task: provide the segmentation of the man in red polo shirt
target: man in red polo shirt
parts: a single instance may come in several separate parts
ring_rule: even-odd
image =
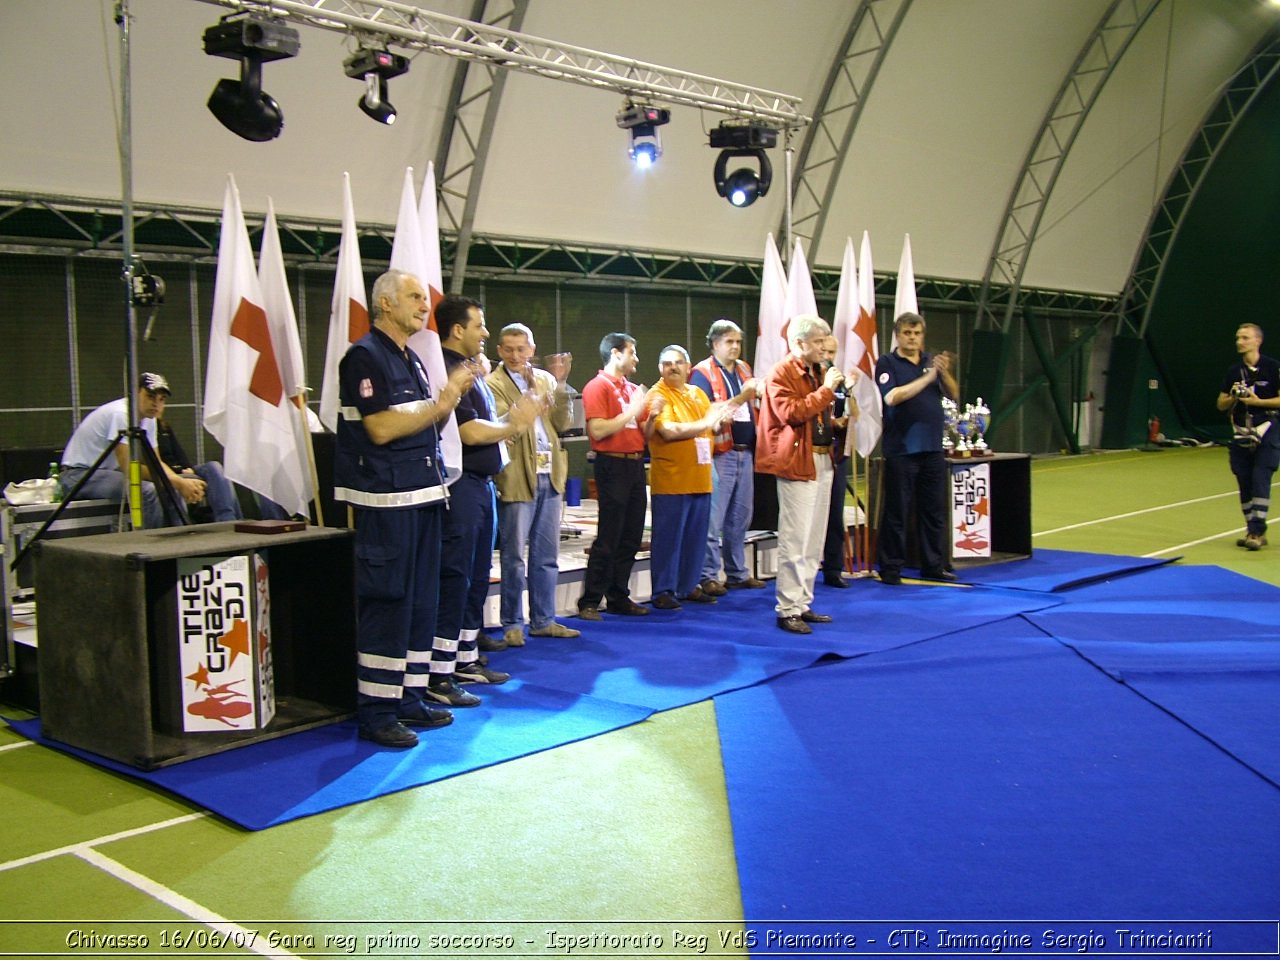
[[[608,333],[601,341],[600,350],[604,368],[585,386],[582,396],[587,432],[595,456],[594,467],[598,507],[598,533],[590,552],[583,591],[578,603],[580,618],[601,621],[600,603],[607,598],[606,612],[631,616],[649,614],[649,610],[630,599],[629,581],[635,557],[642,540],[647,503],[644,463],[645,438],[641,425],[648,416],[646,388],[626,379],[635,372],[638,360],[634,338],[624,333]]]

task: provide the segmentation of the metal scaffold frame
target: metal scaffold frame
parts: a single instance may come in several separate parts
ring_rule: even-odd
[[[199,0],[233,10],[266,13],[295,22],[342,33],[360,33],[406,49],[431,52],[666,103],[709,108],[732,116],[769,122],[786,127],[801,126],[810,120],[799,111],[802,98],[537,37],[492,24],[443,15],[392,0]]]
[[[1065,76],[1032,141],[1010,195],[984,276],[978,307],[977,328],[1007,332],[1020,302],[1019,295],[1027,262],[1051,194],[1072,147],[1090,111],[1123,56],[1161,0],[1111,0]]]

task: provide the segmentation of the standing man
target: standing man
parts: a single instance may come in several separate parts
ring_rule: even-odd
[[[422,328],[431,306],[420,281],[411,274],[392,269],[375,280],[371,300],[373,329],[349,348],[339,366],[341,404],[335,450],[335,499],[352,504],[356,529],[357,649],[358,722],[360,736],[386,747],[413,747],[419,740],[408,726],[439,727],[452,722],[452,714],[424,703],[437,610],[444,474],[437,425],[449,417],[472,380],[468,369],[457,370],[434,397],[421,359],[407,345],[410,336]]]
[[[706,547],[712,492],[712,452],[713,432],[728,414],[733,401],[722,400],[712,404],[703,392],[687,384],[691,359],[683,347],[673,344],[662,349],[659,359],[660,380],[649,393],[650,415],[644,425],[650,443],[652,500],[651,571],[655,609],[680,610],[680,600],[715,604],[716,598],[698,585]]]
[[[530,362],[537,349],[531,329],[522,323],[510,323],[499,332],[498,352],[502,364],[485,380],[494,396],[498,417],[504,416],[526,396],[536,399],[539,412],[532,429],[513,435],[505,442],[510,461],[496,479],[499,501],[499,533],[501,553],[501,619],[505,646],[524,645],[524,596],[527,584],[531,636],[573,638],[581,633],[555,621],[562,496],[567,475],[567,457],[558,435],[572,425],[571,399],[566,385],[572,358],[562,354],[547,359],[548,370],[535,369]]]
[[[1246,523],[1246,534],[1236,544],[1254,552],[1267,545],[1266,530],[1272,476],[1280,463],[1280,364],[1274,359],[1260,353],[1264,333],[1257,324],[1248,323],[1238,326],[1235,337],[1239,360],[1228,369],[1217,402],[1217,408],[1230,414],[1234,432],[1229,452],[1229,463],[1238,483],[1241,507]]]
[[[959,387],[951,370],[952,358],[949,353],[931,354],[924,352],[925,321],[919,314],[906,312],[895,320],[896,349],[878,358],[875,370],[877,386],[883,399],[884,513],[878,537],[878,557],[881,583],[899,585],[906,552],[906,524],[914,500],[917,520],[922,578],[954,582],[957,576],[950,570],[946,547],[947,519],[946,497],[948,474],[942,443],[944,426],[943,398],[959,399]]]
[[[439,611],[427,695],[436,701],[458,707],[475,706],[480,700],[457,684],[504,684],[510,674],[490,669],[479,660],[478,641],[488,592],[497,513],[494,477],[502,471],[507,456],[504,441],[530,428],[540,409],[532,397],[520,397],[500,420],[491,394],[481,376],[479,359],[488,335],[480,302],[470,298],[450,294],[438,303],[434,310],[446,370],[472,369],[478,377],[463,395],[455,412],[462,446],[462,475],[450,486],[450,499],[443,530]]]
[[[764,587],[764,582],[754,577],[747,567],[745,559],[745,537],[752,514],[754,499],[754,453],[756,433],[756,420],[752,402],[760,391],[760,381],[753,377],[750,366],[740,358],[743,340],[742,329],[730,319],[718,319],[708,329],[707,342],[713,353],[694,367],[689,383],[701,390],[711,402],[735,401],[732,419],[722,422],[716,432],[713,445],[714,481],[711,498],[706,553],[701,572],[701,590],[712,596],[722,596],[727,589]],[[722,566],[726,579],[720,579]]]
[[[800,315],[791,319],[788,326],[789,355],[777,363],[766,379],[757,440],[757,469],[778,477],[779,520],[778,524],[777,627],[795,634],[811,634],[810,623],[831,623],[832,617],[811,610],[814,584],[826,531],[832,480],[831,446],[833,438],[831,410],[835,389],[845,378],[834,365],[819,377],[817,373],[824,340],[831,332],[827,322],[816,315]]]
[[[595,456],[594,467],[598,506],[598,527],[587,565],[583,592],[578,602],[580,618],[595,621],[602,620],[600,605],[603,598],[608,600],[607,612],[623,615],[646,615],[650,611],[630,598],[629,578],[642,540],[647,503],[644,463],[645,437],[641,426],[648,416],[646,388],[627,379],[635,372],[638,360],[633,336],[617,332],[606,334],[599,347],[604,366],[586,386],[582,394],[587,433]]]
[[[129,469],[129,439],[120,435],[129,427],[125,398],[121,397],[92,410],[75,430],[62,455],[58,481],[65,497],[105,451],[114,445],[114,455],[106,458],[77,494],[77,499],[104,499],[122,502],[127,496]],[[153,450],[157,450],[157,430],[155,418],[163,413],[163,401],[171,392],[166,379],[160,374],[147,372],[140,375],[135,401],[138,420]],[[184,505],[163,504],[145,464],[141,467],[142,512],[146,529],[156,528],[181,519],[171,514]],[[187,504],[197,504],[206,494],[205,481],[195,476],[178,475],[160,459],[160,464],[175,492]]]

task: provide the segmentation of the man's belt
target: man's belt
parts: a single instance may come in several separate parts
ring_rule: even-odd
[[[830,445],[815,445],[812,449],[813,453],[830,453],[831,447]]]
[[[736,452],[753,451],[753,445],[749,444],[734,444],[731,449]]]
[[[643,458],[643,452],[624,452],[602,451],[595,451],[599,454],[613,458],[631,460],[639,460]]]

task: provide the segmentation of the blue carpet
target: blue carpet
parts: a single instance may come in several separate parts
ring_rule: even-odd
[[[890,651],[794,673],[762,685],[715,698],[746,918],[805,933],[800,919],[959,920],[1273,918],[1280,915],[1280,792],[1230,757],[1029,624],[1015,619]]]
[[[1133,581],[1088,586],[1073,594],[1069,605],[1028,614],[1028,620],[1077,651],[1081,656],[1164,709],[1276,785],[1280,785],[1280,724],[1276,720],[1280,697],[1280,588],[1215,567],[1171,567],[1149,572]]]
[[[598,735],[642,721],[653,712],[648,709],[555,691],[516,682],[485,692],[483,705],[460,712],[451,727],[423,732],[418,746],[410,750],[382,750],[357,737],[354,721],[334,724],[180,763],[149,773],[39,737],[39,720],[9,722],[15,729],[32,739],[177,794],[245,828],[257,830],[385,794],[426,784],[515,758]]]
[[[1176,558],[1153,559],[1127,556],[1044,549],[1036,549],[1032,557],[1003,563],[964,567],[957,571],[964,582],[980,585],[1052,593],[1070,590],[1100,580],[1111,579],[1175,562]]]

